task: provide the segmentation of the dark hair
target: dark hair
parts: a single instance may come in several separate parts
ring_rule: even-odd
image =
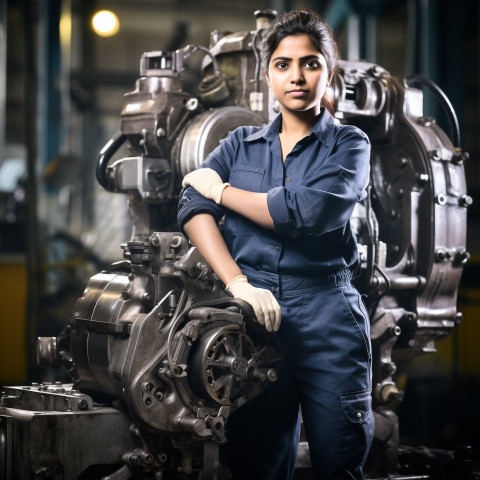
[[[309,36],[313,44],[324,56],[329,70],[335,70],[336,64],[338,57],[338,47],[331,28],[320,15],[312,11],[295,10],[284,13],[275,19],[268,29],[264,33],[262,44],[262,58],[264,67],[268,72],[268,66],[273,53],[282,39],[288,36],[293,35],[305,34]]]

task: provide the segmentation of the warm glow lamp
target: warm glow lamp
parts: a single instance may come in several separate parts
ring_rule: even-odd
[[[101,36],[106,37],[115,35],[119,29],[119,21],[117,16],[113,12],[106,10],[102,10],[95,13],[92,19],[92,25],[95,33]]]

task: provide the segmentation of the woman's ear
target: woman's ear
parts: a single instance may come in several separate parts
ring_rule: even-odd
[[[265,77],[265,78],[267,82],[268,87],[270,87],[270,82],[268,74],[268,72],[265,68],[263,72]]]
[[[332,69],[330,72],[329,78],[328,78],[326,86],[329,87],[333,79],[334,74],[334,70]]]

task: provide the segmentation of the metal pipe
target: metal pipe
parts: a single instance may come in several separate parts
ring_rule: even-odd
[[[25,80],[24,85],[24,117],[27,157],[27,182],[26,187],[27,221],[27,298],[25,326],[25,335],[27,358],[27,372],[30,377],[35,364],[36,356],[32,348],[37,334],[38,320],[40,257],[38,239],[37,196],[37,148],[36,111],[37,100],[36,89],[37,81],[36,57],[31,53],[35,51],[33,0],[22,0],[24,39]]]
[[[0,164],[4,160],[3,156],[5,151],[5,132],[6,124],[5,120],[6,116],[6,100],[7,78],[7,6],[7,2],[0,2],[0,153],[1,151]]]

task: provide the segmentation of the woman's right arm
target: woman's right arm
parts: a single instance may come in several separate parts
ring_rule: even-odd
[[[277,331],[281,322],[281,308],[270,290],[255,287],[250,284],[232,257],[226,245],[213,216],[206,213],[200,213],[190,218],[184,225],[184,230],[191,242],[200,252],[218,276],[228,288],[234,297],[248,303],[252,306],[259,323],[266,326],[267,331]]]
[[[191,242],[202,254],[205,259],[226,286],[232,279],[243,274],[242,272],[232,257],[221,234],[213,216],[206,213],[200,213],[190,218],[184,225],[184,230]]]

